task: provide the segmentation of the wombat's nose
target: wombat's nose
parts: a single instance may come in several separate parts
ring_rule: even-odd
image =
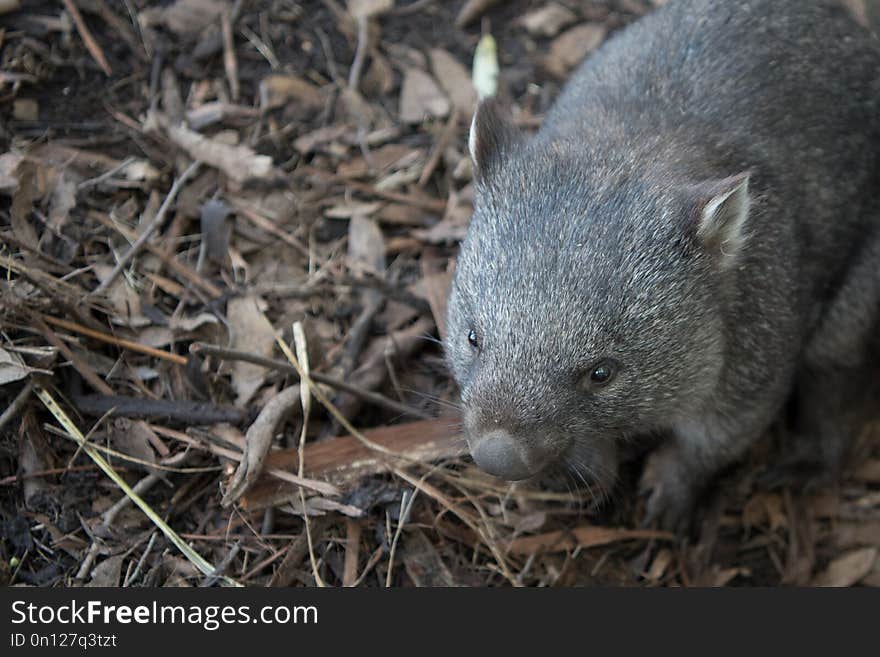
[[[519,480],[527,478],[534,474],[519,453],[514,437],[505,430],[495,430],[480,436],[471,449],[473,458],[477,465],[490,474],[508,480]]]

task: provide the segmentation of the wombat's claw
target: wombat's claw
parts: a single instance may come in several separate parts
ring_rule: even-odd
[[[693,506],[690,500],[685,496],[664,494],[663,485],[651,491],[645,506],[645,515],[641,527],[648,528],[655,527],[661,530],[668,531],[680,535],[686,534],[690,526],[691,517]]]
[[[676,453],[672,450],[662,448],[649,457],[640,481],[640,494],[648,496],[642,527],[653,527],[683,535],[689,529],[693,507],[693,496],[691,488],[680,471]]]

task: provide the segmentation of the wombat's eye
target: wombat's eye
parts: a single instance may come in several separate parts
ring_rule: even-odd
[[[467,337],[469,343],[473,348],[478,349],[480,348],[480,344],[479,337],[477,333],[474,329],[471,329],[468,334]]]
[[[585,380],[586,387],[594,388],[606,385],[614,378],[616,371],[615,364],[609,360],[603,360],[593,366]]]

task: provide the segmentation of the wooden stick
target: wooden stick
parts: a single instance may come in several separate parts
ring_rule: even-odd
[[[58,349],[67,360],[69,360],[78,373],[96,390],[105,394],[111,395],[113,392],[109,385],[93,370],[89,364],[75,353],[47,324],[44,320],[50,318],[39,315],[35,315],[33,319],[37,328],[44,336],[50,344]]]
[[[198,172],[200,165],[200,161],[193,161],[173,184],[166,197],[152,221],[146,226],[125,254],[119,260],[114,268],[108,276],[92,293],[96,295],[103,293],[126,267],[128,263],[140,250],[145,245],[152,235],[162,224],[170,206],[186,181]]]
[[[304,450],[305,476],[312,479],[326,479],[341,487],[354,483],[365,475],[388,471],[394,467],[382,454],[370,449],[353,436],[342,436],[307,445]],[[388,450],[410,459],[427,461],[460,455],[465,452],[465,442],[459,432],[456,418],[444,417],[435,419],[384,427],[364,432],[370,440]],[[249,510],[271,506],[277,501],[289,499],[296,489],[265,474],[251,488],[241,500],[242,506]],[[272,452],[266,458],[265,470],[296,472],[299,464],[296,447]]]
[[[102,69],[107,76],[113,75],[112,69],[101,48],[90,32],[78,8],[73,0],[62,0],[64,5],[73,20],[78,31],[86,47],[94,59]]]
[[[126,349],[165,360],[181,365],[186,365],[188,358],[128,340],[117,338],[109,334],[103,333],[74,322],[46,315],[40,315],[41,319],[47,323],[88,337]],[[109,389],[101,391],[110,394]]]
[[[349,383],[343,380],[318,372],[311,372],[310,377],[315,381],[349,393],[369,403],[397,412],[425,419],[431,419],[433,416],[416,408],[407,405],[370,390]],[[246,352],[228,349],[205,343],[192,343],[189,349],[191,353],[213,355],[219,359],[232,360],[247,362],[275,370],[298,376],[297,370],[287,362],[264,357]]]
[[[240,95],[240,90],[237,59],[235,52],[231,11],[228,9],[221,12],[221,29],[223,38],[224,52],[224,66],[226,75],[230,88],[230,93],[233,100],[238,102]]]
[[[146,242],[146,248],[160,259],[168,268],[182,279],[201,289],[213,299],[223,297],[223,291],[215,285],[201,276],[191,268],[179,261],[151,242]],[[108,214],[90,209],[88,216],[111,230],[116,230],[128,240],[134,242],[137,238],[137,234],[125,226],[115,223]]]

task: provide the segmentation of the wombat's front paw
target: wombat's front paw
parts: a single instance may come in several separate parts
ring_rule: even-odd
[[[640,492],[648,497],[643,525],[647,527],[656,525],[661,529],[682,534],[689,530],[695,499],[695,487],[690,476],[685,470],[680,453],[673,445],[666,445],[653,452],[647,459],[640,483]]]

